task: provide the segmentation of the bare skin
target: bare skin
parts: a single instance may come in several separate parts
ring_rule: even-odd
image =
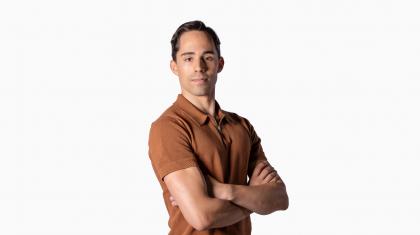
[[[288,198],[285,186],[279,175],[277,173],[274,168],[271,167],[268,162],[258,163],[250,179],[259,183],[254,183],[247,186],[241,185],[225,184],[221,183],[213,178],[209,176],[215,197],[233,202],[235,204],[262,215],[266,215],[278,210],[284,210],[288,208]],[[256,174],[262,167],[263,169],[260,174]]]
[[[287,209],[288,203],[287,194],[283,182],[274,169],[266,162],[257,164],[250,179],[249,184],[245,186],[241,185],[222,184],[210,176],[204,176],[198,167],[192,167],[170,173],[163,178],[171,195],[172,205],[178,206],[186,220],[197,230],[204,230],[212,228],[223,227],[239,222],[253,212],[267,214],[277,210]],[[213,41],[205,32],[197,31],[190,31],[182,34],[179,41],[179,50],[176,55],[176,59],[170,62],[171,71],[179,77],[182,95],[200,110],[214,117],[215,111],[215,89],[218,73],[222,71],[224,64],[224,59],[217,52]],[[213,192],[207,192],[208,187]]]
[[[237,205],[241,206],[259,214],[263,214],[264,215],[269,214],[277,210],[285,210],[288,206],[288,199],[284,183],[273,167],[266,161],[257,164],[250,179],[248,186],[227,184],[221,183],[212,177],[208,176],[209,182],[212,188],[213,195],[217,198],[230,201]],[[178,205],[175,199],[171,194],[170,198],[172,206],[178,206]]]
[[[226,200],[219,199],[211,196],[207,190],[207,186],[206,181],[199,168],[195,167],[191,167],[185,169],[173,172],[164,177],[164,180],[172,196],[175,200],[187,222],[197,230],[201,231],[213,228],[224,227],[239,222],[253,212],[236,205]]]
[[[214,44],[206,33],[199,31],[190,31],[181,35],[179,42],[179,50],[176,56],[176,61],[172,60],[170,66],[173,73],[179,77],[182,95],[199,109],[206,113],[207,113],[214,117],[215,103],[215,87],[217,80],[217,74],[222,71],[224,64],[224,58],[218,55]]]
[[[248,184],[250,186],[255,186],[264,184],[269,183],[282,183],[282,181],[276,170],[266,161],[265,161],[258,163],[255,168],[251,177]],[[215,188],[215,184],[220,183],[212,177],[208,175],[208,179],[211,179],[211,181],[213,188],[213,192],[216,191],[219,199],[222,199],[230,197],[229,196],[226,188],[223,188],[227,191],[218,191],[218,190],[222,190],[224,189],[222,188]],[[171,194],[170,196],[170,200],[172,205],[174,206],[178,206],[173,196]]]

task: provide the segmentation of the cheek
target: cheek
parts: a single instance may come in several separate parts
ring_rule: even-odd
[[[180,73],[184,74],[188,74],[192,69],[190,68],[192,67],[187,64],[184,64],[180,66],[179,69]]]
[[[187,78],[189,73],[185,69],[181,69],[180,71],[179,69],[179,77],[184,78],[182,79],[186,79]]]
[[[209,63],[208,66],[208,68],[214,71],[217,71],[218,69],[218,64],[216,63]]]

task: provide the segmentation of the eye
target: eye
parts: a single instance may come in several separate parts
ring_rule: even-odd
[[[191,62],[192,61],[192,57],[185,57],[184,60],[186,62]]]
[[[211,56],[209,56],[205,58],[207,61],[213,61],[215,59]]]

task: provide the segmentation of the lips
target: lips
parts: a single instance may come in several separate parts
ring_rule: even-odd
[[[193,80],[204,80],[208,78],[206,77],[195,77],[191,80],[195,81]]]
[[[193,80],[192,78],[192,83],[197,84],[203,84],[207,82],[209,80],[206,78],[194,78]]]

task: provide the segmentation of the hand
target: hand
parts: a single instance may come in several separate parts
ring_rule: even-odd
[[[175,200],[175,198],[171,195],[170,194],[169,199],[170,201],[172,206],[178,206],[178,205]]]
[[[213,177],[209,175],[207,175],[206,180],[209,188],[209,195],[219,199],[226,200],[230,200],[231,196],[231,192],[232,190],[229,184],[225,184],[220,182]]]
[[[259,162],[255,168],[249,181],[249,186],[255,185],[259,185],[269,183],[282,183],[282,181],[276,170],[266,161],[261,161],[263,162]],[[231,200],[232,194],[232,189],[229,184],[225,184],[221,183],[211,176],[207,174],[206,181],[208,187],[209,195],[220,199],[227,200]],[[174,197],[171,194],[169,198],[172,206],[178,206]]]
[[[277,173],[277,171],[267,162],[269,161],[262,161],[257,164],[255,168],[249,181],[250,186],[254,185],[258,185],[275,182],[276,183],[280,183],[282,182],[280,177]]]

